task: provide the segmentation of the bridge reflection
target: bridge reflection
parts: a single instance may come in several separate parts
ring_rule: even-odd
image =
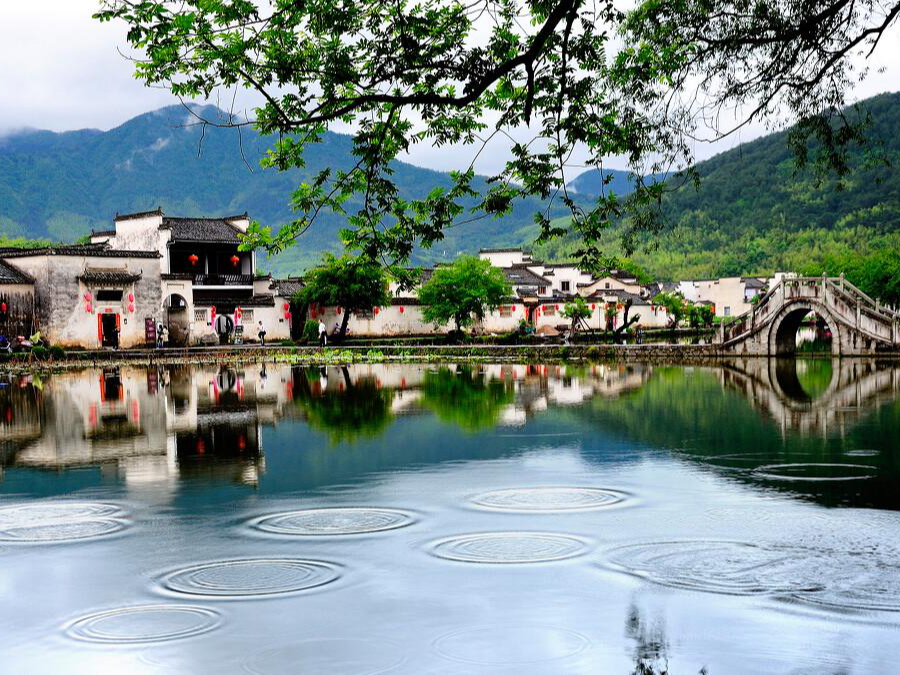
[[[789,358],[761,359],[738,359],[724,364],[718,372],[722,386],[742,393],[752,405],[776,423],[783,433],[790,431],[825,436],[832,433],[845,434],[848,428],[873,410],[900,397],[900,369],[869,359],[793,359]]]

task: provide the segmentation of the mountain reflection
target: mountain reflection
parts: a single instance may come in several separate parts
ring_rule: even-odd
[[[895,441],[900,435],[900,368],[867,360],[819,361],[746,359],[711,367],[632,365],[353,365],[312,368],[279,364],[200,366],[164,368],[124,367],[0,377],[0,467],[58,471],[91,468],[134,484],[149,481],[198,480],[258,486],[266,468],[264,429],[288,422],[287,432],[268,437],[283,446],[293,433],[295,460],[304,462],[307,477],[334,470],[337,462],[320,453],[355,445],[369,445],[366,454],[340,467],[349,476],[411,462],[438,462],[450,459],[486,459],[526,451],[529,445],[515,439],[521,428],[536,438],[541,429],[574,434],[577,452],[588,462],[611,462],[613,455],[595,449],[590,439],[600,435],[623,438],[642,447],[662,448],[705,469],[740,480],[834,504],[867,504],[900,509],[900,496],[893,496],[892,481],[900,474]],[[413,430],[406,424],[406,441],[380,440],[402,419],[423,421]],[[492,443],[464,440],[474,434],[494,434]]]

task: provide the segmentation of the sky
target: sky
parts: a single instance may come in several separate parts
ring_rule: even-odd
[[[133,66],[119,51],[127,49],[124,24],[120,22],[101,24],[90,17],[98,8],[98,0],[0,0],[0,131],[0,135],[24,128],[48,129],[58,131],[86,128],[110,129],[139,114],[178,102],[168,91],[146,87],[133,78]],[[891,39],[884,39],[869,63],[872,73],[853,93],[857,99],[900,88],[900,31],[894,30]],[[433,148],[420,143],[407,158],[411,163],[439,170],[454,170],[471,159],[472,148]],[[702,159],[764,133],[766,127],[755,125],[719,144],[699,144],[694,147],[696,159]],[[476,168],[487,173],[500,168],[508,155],[506,145],[496,144],[483,153]],[[243,98],[244,106],[253,106],[253,98]]]

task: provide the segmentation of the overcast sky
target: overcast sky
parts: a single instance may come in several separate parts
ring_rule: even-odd
[[[126,48],[123,23],[101,24],[90,17],[98,6],[98,0],[0,0],[0,134],[25,127],[49,129],[58,131],[85,128],[110,129],[141,113],[177,102],[167,91],[147,88],[133,78],[133,67],[117,50]],[[895,29],[889,38],[884,40],[870,63],[872,74],[856,91],[856,98],[864,98],[880,92],[900,90],[900,42]],[[413,151],[409,158],[412,163],[443,170],[456,168],[471,157],[471,150],[437,149],[421,146]],[[488,173],[500,166],[506,157],[503,147],[498,146],[484,156],[477,168]],[[698,158],[708,157],[727,146],[700,145],[694,148]],[[728,146],[763,133],[763,128],[755,127],[730,140]],[[884,73],[874,72],[881,67],[886,68]]]

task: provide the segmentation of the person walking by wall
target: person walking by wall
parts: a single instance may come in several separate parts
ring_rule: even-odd
[[[156,345],[158,349],[162,349],[163,345],[163,325],[160,321],[157,326],[156,337]]]
[[[324,347],[327,343],[327,328],[323,321],[320,319],[318,326],[318,331],[320,346]]]
[[[167,325],[163,323],[162,332],[162,343],[164,348],[169,348],[169,330]]]
[[[262,320],[258,321],[257,331],[259,340],[261,346],[265,347],[265,341],[266,331]]]

